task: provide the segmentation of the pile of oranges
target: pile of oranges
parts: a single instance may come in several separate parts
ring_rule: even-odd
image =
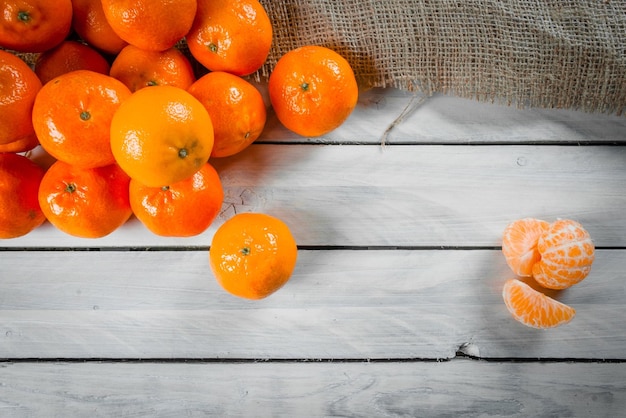
[[[209,160],[232,156],[244,150],[263,133],[269,106],[273,107],[280,122],[295,133],[308,136],[320,136],[340,126],[355,108],[359,91],[350,64],[336,52],[323,46],[305,45],[286,54],[270,76],[268,101],[247,78],[265,64],[272,44],[273,30],[270,18],[258,0],[55,0],[9,0],[0,4],[0,239],[24,236],[47,220],[61,231],[81,238],[97,238],[109,235],[134,215],[156,235],[182,237],[197,235],[206,230],[221,210],[224,193],[219,175]],[[283,274],[252,283],[239,296],[253,298],[265,297],[282,285],[295,265],[296,247],[287,226],[275,218],[258,214],[232,219],[230,233],[219,231],[215,245],[232,240],[245,243],[229,260],[256,265],[257,271],[284,264]],[[281,251],[270,247],[261,234],[245,236],[235,234],[261,225],[264,232],[284,237]],[[35,147],[41,147],[53,162],[40,167],[27,157]],[[260,256],[273,262],[260,264],[252,253],[265,247],[267,251]],[[219,253],[211,263],[219,276]],[[228,277],[219,282],[229,290]]]

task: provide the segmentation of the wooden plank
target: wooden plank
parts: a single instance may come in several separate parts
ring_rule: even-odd
[[[178,239],[156,237],[135,220],[105,238],[94,240],[69,237],[47,224],[24,237],[0,242],[0,247],[99,247],[208,246],[216,227],[236,212],[255,211],[270,213],[283,219],[292,229],[300,246],[498,246],[505,225],[515,219],[529,216],[553,220],[557,218],[573,218],[584,224],[599,247],[626,247],[626,179],[626,147],[596,146],[577,147],[561,146],[374,146],[272,145],[255,145],[235,157],[215,160],[214,164],[221,176],[225,190],[225,201],[221,215],[205,233],[192,238]]]
[[[626,250],[599,250],[590,276],[578,286],[553,296],[577,309],[577,317],[569,324],[547,332],[528,328],[512,320],[501,298],[502,283],[512,275],[498,250],[396,250],[358,251],[338,250],[330,251],[300,251],[294,276],[282,290],[262,301],[245,301],[226,294],[216,283],[209,270],[206,251],[104,252],[0,252],[0,336],[0,358],[119,358],[378,359],[401,358],[445,359],[455,357],[458,350],[482,358],[536,358],[625,359],[626,334],[623,273],[626,269]]]
[[[398,363],[242,363],[235,364],[135,363],[5,363],[0,366],[0,412],[6,418],[65,416],[71,411],[71,416],[110,417],[150,416],[155,417],[183,416],[188,417],[212,416],[333,417],[411,416],[468,417],[491,416],[523,417],[538,416],[595,417],[619,417],[626,409],[626,364],[526,363],[490,363],[461,360],[441,363],[406,362]]]
[[[349,143],[379,144],[385,139],[386,143],[414,143],[463,144],[496,143],[512,144],[519,143],[574,143],[621,142],[626,141],[626,117],[559,109],[523,109],[497,104],[464,99],[439,94],[426,98],[419,93],[415,94],[394,89],[373,89],[361,93],[356,109],[346,122],[334,131],[317,138],[307,138],[294,134],[283,127],[270,108],[265,131],[258,142]],[[260,90],[264,91],[265,86],[259,86]]]

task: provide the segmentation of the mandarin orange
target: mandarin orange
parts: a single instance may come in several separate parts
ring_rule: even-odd
[[[211,243],[209,254],[210,266],[215,278],[225,291],[235,296],[248,299],[262,299],[274,293],[288,282],[296,266],[298,252],[296,242],[289,228],[282,220],[266,214],[258,213],[241,213],[235,215],[219,227],[215,233]]]
[[[116,161],[129,176],[147,186],[156,187],[167,186],[190,177],[196,172],[209,160],[214,142],[212,122],[208,112],[200,102],[185,90],[172,86],[153,86],[138,90],[120,106],[113,117],[111,124],[111,147]]]
[[[33,108],[32,119],[35,131],[42,147],[56,159],[85,168],[109,165],[115,162],[110,145],[110,126],[114,113],[122,103],[132,95],[124,84],[110,76],[87,70],[77,70],[57,77],[46,84],[37,95]]]
[[[358,99],[358,85],[349,62],[336,52],[326,47],[310,45],[301,47],[288,52],[279,59],[270,76],[268,84],[270,100],[278,119],[285,127],[302,136],[321,136],[340,126],[354,110]]]
[[[40,184],[38,195],[39,203],[43,212],[51,223],[60,230],[70,235],[85,238],[99,238],[110,234],[126,222],[132,214],[129,199],[129,186],[130,178],[115,164],[102,167],[90,168],[80,168],[57,160],[46,172]]]
[[[39,166],[24,156],[13,153],[0,153],[0,239],[15,238],[25,235],[45,222],[45,217],[40,207],[38,199],[38,190],[45,171]]]
[[[273,31],[271,22],[267,13],[258,0],[198,0],[198,9],[192,26],[186,37],[189,50],[195,59],[211,71],[223,71],[242,76],[250,74],[259,69],[266,61],[272,43]]]
[[[188,91],[202,103],[207,110],[213,123],[214,133],[214,145],[211,157],[224,157],[233,155],[240,152],[251,144],[262,134],[266,121],[266,107],[261,94],[252,84],[240,77],[226,72],[214,71],[203,76],[191,85]]]
[[[70,33],[72,18],[72,5],[71,0],[7,0],[0,3],[0,46],[5,48],[23,52],[43,52],[61,43]]]
[[[135,180],[131,180],[129,190],[131,207],[136,217],[152,232],[157,235],[173,237],[188,237],[197,235],[205,231],[212,223],[220,211],[224,195],[221,182],[218,173],[209,163],[205,163],[195,174],[188,178],[167,186],[159,187],[148,187]]]
[[[36,96],[42,87],[42,83],[30,67],[22,60],[12,53],[0,50],[0,145],[10,144],[27,138],[34,134],[34,130],[31,115]]]
[[[72,27],[79,36],[91,46],[107,54],[114,55],[120,52],[128,43],[122,39],[115,33],[106,19],[101,0],[72,0],[73,11],[72,20]]]
[[[39,55],[34,65],[34,70],[41,81],[44,84],[60,75],[77,70],[88,70],[108,75],[110,66],[107,60],[97,51],[89,46],[79,42],[69,40],[63,42],[52,49],[44,52]]]

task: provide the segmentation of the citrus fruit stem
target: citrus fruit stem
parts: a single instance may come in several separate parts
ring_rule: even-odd
[[[305,82],[304,81],[301,85],[302,90],[304,91],[308,91],[309,87],[309,84]]]
[[[81,120],[85,121],[89,120],[91,116],[89,112],[88,111],[84,111],[80,113],[80,116]]]
[[[218,48],[216,44],[212,43],[211,42],[208,46],[208,48],[211,52],[216,53],[217,53]]]
[[[186,158],[188,156],[188,152],[185,148],[181,148],[178,153],[178,156],[182,159]]]
[[[28,23],[31,19],[31,18],[30,14],[26,11],[19,11],[17,15],[19,21],[26,23]]]
[[[69,193],[71,193],[75,192],[77,188],[75,184],[73,183],[68,183],[66,186],[65,191]]]
[[[240,251],[242,255],[246,256],[250,254],[251,252],[251,251],[250,247],[243,247]]]

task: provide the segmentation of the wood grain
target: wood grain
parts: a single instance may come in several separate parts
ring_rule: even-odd
[[[223,293],[209,271],[206,251],[107,252],[0,252],[3,275],[0,290],[0,358],[88,358],[335,359],[453,359],[461,348],[474,356],[488,358],[520,358],[625,359],[626,336],[623,273],[626,269],[626,258],[623,250],[599,250],[591,275],[571,290],[550,294],[578,310],[573,323],[550,331],[539,331],[521,326],[510,317],[501,298],[502,283],[512,275],[498,250],[301,251],[293,278],[280,291],[263,301],[246,301]],[[13,265],[11,274],[6,274],[9,261]],[[36,265],[31,262],[33,254],[38,256]]]
[[[626,408],[626,365],[594,363],[489,363],[462,360],[440,363],[407,362],[399,363],[266,363],[206,364],[112,363],[0,364],[0,408],[3,418],[30,417],[73,416],[106,417],[204,417],[209,416],[266,417],[484,417],[488,416],[511,417],[547,416],[570,417],[619,417]]]
[[[378,146],[282,145],[257,144],[235,157],[216,160],[214,164],[220,175],[225,189],[225,201],[221,215],[207,232],[195,237],[176,239],[158,237],[148,231],[135,219],[105,238],[93,240],[70,237],[47,224],[21,238],[1,241],[3,247],[104,247],[209,246],[215,228],[236,212],[255,211],[269,213],[282,218],[292,229],[300,246],[498,246],[505,225],[518,218],[531,217],[553,220],[560,217],[576,219],[588,229],[597,246],[626,248],[626,147],[598,146],[389,146],[384,149]]]

